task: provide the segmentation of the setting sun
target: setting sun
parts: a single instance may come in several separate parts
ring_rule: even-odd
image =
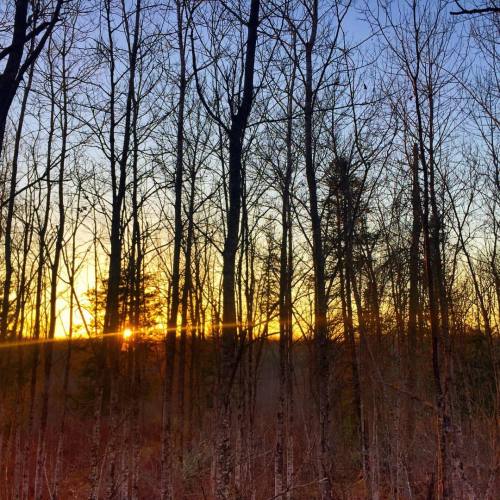
[[[124,328],[123,335],[122,333],[124,339],[127,340],[131,338],[133,334],[132,330],[128,328],[126,328],[125,330]]]

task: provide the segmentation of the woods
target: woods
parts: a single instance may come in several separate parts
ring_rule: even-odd
[[[500,33],[500,7],[496,1],[348,0],[162,0],[7,0],[0,6],[0,499],[237,499],[260,500],[496,499],[500,488],[500,330],[500,206],[498,41]]]

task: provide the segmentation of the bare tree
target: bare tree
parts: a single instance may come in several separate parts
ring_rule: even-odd
[[[230,498],[232,468],[230,435],[231,421],[231,392],[235,371],[235,354],[238,329],[235,298],[235,267],[240,225],[243,144],[250,114],[255,96],[254,83],[255,57],[258,33],[260,0],[251,0],[248,18],[242,22],[247,31],[244,62],[241,68],[242,80],[240,91],[237,95],[229,95],[230,124],[226,125],[220,118],[213,114],[205,100],[196,62],[194,42],[192,46],[193,62],[198,92],[210,116],[215,119],[223,129],[229,142],[228,179],[228,189],[229,205],[226,220],[227,230],[224,242],[222,275],[223,307],[221,345],[221,367],[220,374],[221,384],[218,397],[218,420],[219,424],[216,455],[216,485],[215,489],[217,498]],[[238,16],[239,23],[242,18]]]
[[[51,33],[59,19],[64,0],[57,0],[51,7],[50,3],[36,7],[30,14],[30,0],[23,0],[15,3],[14,18],[12,24],[12,34],[11,43],[0,50],[0,61],[6,58],[6,62],[0,77],[0,93],[3,97],[0,107],[0,155],[2,151],[4,139],[8,113],[18,88],[26,73],[36,60],[40,54]],[[27,56],[23,58],[26,46],[30,47]],[[37,36],[41,37],[35,42]]]

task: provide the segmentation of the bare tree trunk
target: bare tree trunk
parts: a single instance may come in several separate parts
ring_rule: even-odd
[[[132,126],[135,119],[136,77],[141,25],[141,0],[137,0],[135,6],[134,26],[131,31],[128,22],[128,15],[123,4],[122,16],[129,49],[128,56],[129,69],[122,146],[119,158],[115,160],[115,89],[115,61],[111,6],[110,2],[105,4],[107,25],[110,48],[110,70],[111,90],[110,95],[111,117],[110,140],[111,151],[112,207],[110,244],[110,253],[104,324],[104,335],[111,335],[105,340],[109,380],[105,379],[105,383],[110,386],[111,432],[110,449],[108,462],[110,474],[108,496],[113,497],[118,490],[117,477],[117,452],[115,444],[117,439],[119,410],[121,391],[121,380],[118,360],[119,354],[118,349],[119,343],[114,337],[119,331],[121,321],[120,312],[120,287],[122,279],[122,209],[125,201],[126,189],[127,166],[130,154],[131,138],[133,133]],[[117,178],[116,163],[118,163],[118,180]]]
[[[229,204],[226,220],[227,232],[225,237],[223,253],[223,323],[222,328],[220,381],[218,399],[218,423],[216,453],[216,498],[223,500],[231,498],[232,463],[231,450],[231,389],[235,373],[235,354],[238,330],[235,297],[235,265],[239,234],[241,204],[242,162],[243,142],[254,98],[254,77],[255,55],[258,32],[260,0],[251,0],[250,11],[247,27],[246,48],[242,97],[238,107],[232,114],[230,127],[227,131],[229,142],[229,177],[228,182]]]
[[[46,175],[46,184],[47,190],[46,194],[45,207],[42,223],[39,234],[38,263],[36,277],[35,318],[33,332],[33,336],[36,341],[40,338],[41,328],[41,317],[43,297],[44,268],[45,264],[46,246],[46,236],[48,227],[51,204],[51,198],[52,186],[50,173],[52,165],[52,151],[55,128],[55,104],[52,99],[50,111],[50,125],[47,146]],[[30,490],[29,479],[29,473],[30,465],[29,461],[33,435],[35,404],[39,362],[40,354],[40,347],[37,342],[33,347],[33,353],[30,392],[30,407],[29,412],[25,451],[25,457],[23,487],[24,489],[23,496],[28,495]],[[33,494],[36,495],[38,484],[40,480],[39,474],[35,474],[34,483],[34,490]],[[39,473],[38,466],[38,460],[40,448],[38,444],[36,454],[35,471]],[[51,92],[54,93],[53,84],[51,80]]]
[[[186,239],[185,258],[185,273],[181,304],[181,335],[179,349],[178,378],[179,391],[178,412],[178,422],[181,424],[178,430],[179,434],[179,451],[178,449],[179,462],[182,466],[184,451],[185,423],[185,387],[186,383],[185,378],[187,368],[186,363],[187,338],[188,330],[188,319],[189,299],[192,293],[192,251],[194,232],[194,203],[196,179],[196,173],[192,171],[190,182],[189,206],[187,215],[188,223]],[[193,312],[191,309],[191,325],[193,321]]]
[[[60,480],[64,466],[64,449],[67,426],[68,400],[68,394],[72,356],[73,319],[74,307],[75,286],[76,264],[76,246],[77,232],[79,225],[79,219],[81,192],[81,185],[77,194],[76,212],[77,216],[71,237],[71,252],[67,266],[69,277],[70,298],[69,311],[68,340],[68,345],[65,362],[63,378],[63,392],[62,413],[59,428],[55,460],[52,488],[52,500],[58,500]]]
[[[5,340],[8,334],[9,310],[9,301],[13,270],[12,261],[12,225],[14,213],[15,200],[19,154],[20,145],[26,110],[28,98],[31,88],[33,78],[34,66],[32,66],[29,71],[28,80],[25,87],[21,104],[16,132],[13,156],[10,175],[11,177],[9,195],[5,225],[4,257],[5,261],[5,275],[3,285],[3,294],[0,321],[0,339]],[[15,331],[13,331],[11,336],[15,336]]]
[[[421,231],[421,210],[420,191],[418,167],[419,162],[418,157],[418,147],[416,143],[413,147],[412,170],[412,235],[410,251],[409,290],[408,329],[408,391],[410,395],[414,395],[416,388],[416,377],[417,323],[417,319],[419,307],[419,269],[420,263],[419,250]],[[412,482],[412,454],[415,426],[415,406],[413,397],[409,397],[407,401],[407,450],[406,448],[410,480]]]
[[[24,75],[37,59],[59,18],[63,0],[58,0],[50,19],[37,25],[39,11],[35,8],[33,15],[29,15],[30,0],[17,0],[15,6],[13,31],[11,44],[0,52],[1,58],[8,57],[0,77],[0,94],[2,98],[0,102],[0,158],[2,153],[8,113],[14,99],[15,95]],[[30,49],[23,61],[26,42],[30,42]],[[35,35],[43,34],[37,44],[34,43]],[[31,23],[32,31],[28,32]]]
[[[305,46],[306,69],[304,87],[305,92],[304,113],[304,140],[305,170],[309,193],[309,206],[312,234],[315,300],[314,323],[314,335],[316,364],[315,369],[315,383],[318,400],[318,421],[319,427],[318,468],[321,499],[327,500],[332,498],[331,452],[329,435],[330,417],[330,406],[327,381],[329,377],[328,330],[327,323],[327,301],[325,283],[325,275],[323,245],[323,240],[321,232],[321,221],[318,206],[317,184],[313,154],[313,121],[314,103],[313,80],[313,51],[316,41],[318,22],[318,0],[313,0],[311,10],[311,29],[310,36]]]
[[[370,491],[370,484],[369,471],[370,471],[366,432],[364,421],[364,416],[361,392],[361,387],[359,371],[359,364],[354,331],[353,313],[352,302],[351,277],[352,271],[347,270],[350,268],[347,246],[351,244],[346,240],[344,243],[345,247],[339,250],[339,255],[340,291],[344,328],[344,336],[348,344],[350,355],[351,374],[353,386],[354,406],[358,429],[358,433],[361,446],[361,450],[363,473],[363,478],[368,491]],[[345,238],[349,238],[344,220],[342,232]],[[345,264],[342,255],[345,255]]]
[[[180,302],[180,266],[182,243],[182,193],[184,169],[184,126],[185,100],[187,84],[186,75],[186,63],[184,37],[184,15],[185,5],[183,0],[176,0],[177,30],[177,39],[179,46],[179,62],[180,66],[179,83],[179,101],[177,113],[176,161],[175,176],[174,229],[173,257],[172,264],[172,278],[170,290],[170,298],[168,323],[165,347],[166,351],[165,356],[166,361],[163,403],[162,443],[161,481],[161,496],[164,500],[173,498],[173,477],[172,456],[175,450],[171,432],[173,406],[172,402],[173,394],[173,383],[175,371],[175,356],[178,314]]]
[[[57,316],[56,306],[57,302],[57,286],[60,261],[64,242],[65,220],[64,189],[65,166],[67,151],[68,121],[68,109],[66,79],[66,48],[62,47],[62,88],[63,102],[61,112],[62,117],[61,136],[62,140],[61,147],[58,180],[58,206],[59,218],[55,244],[54,255],[51,268],[50,287],[50,302],[49,325],[47,335],[49,342],[45,344],[44,379],[44,385],[41,408],[40,429],[40,456],[38,456],[36,478],[40,474],[45,474],[46,454],[46,438],[48,418],[49,402],[52,369],[53,347],[52,339],[54,339]],[[41,489],[35,493],[35,499],[42,498],[43,494]],[[56,99],[54,94],[51,99]]]
[[[293,281],[293,250],[291,213],[289,214],[288,225],[288,275],[287,280],[289,284],[285,300],[286,300],[288,335],[286,377],[287,384],[286,391],[287,429],[286,448],[286,457],[287,463],[286,472],[287,500],[293,500],[295,481],[295,460],[294,438],[295,426],[294,379],[293,345],[294,341],[293,320],[292,279]]]
[[[293,482],[293,417],[292,412],[293,387],[291,357],[291,349],[293,341],[292,328],[292,303],[291,299],[292,285],[292,246],[291,237],[292,231],[291,212],[291,198],[293,163],[292,153],[293,111],[293,97],[295,85],[296,69],[296,62],[294,59],[290,79],[287,98],[286,156],[286,169],[282,178],[282,196],[281,219],[282,230],[280,248],[280,275],[279,306],[280,329],[279,348],[279,389],[277,423],[277,431],[275,457],[275,498],[283,500],[283,491],[287,491],[287,498],[290,498]],[[296,37],[292,34],[294,44]]]
[[[425,250],[425,259],[432,342],[432,364],[437,396],[438,442],[439,453],[437,486],[439,497],[445,500],[453,498],[451,446],[451,423],[449,410],[448,376],[448,349],[443,347],[443,342],[449,342],[443,338],[442,326],[446,323],[440,323],[440,312],[442,318],[448,312],[440,309],[444,302],[442,295],[442,286],[438,284],[440,277],[441,258],[439,246],[439,239],[435,239],[439,233],[434,191],[434,182],[433,167],[429,167],[426,157],[421,115],[418,92],[416,92],[416,106],[419,123],[419,156],[422,164],[424,183],[424,193],[422,226]],[[429,214],[432,205],[432,216]]]
[[[115,144],[116,140],[115,134],[116,126],[115,109],[116,101],[115,60],[113,35],[111,6],[108,0],[105,4],[110,58],[110,79],[111,83],[110,96],[110,136],[112,193],[113,197],[112,206],[110,244],[111,243],[109,264],[104,325],[104,335],[112,335],[118,333],[120,324],[119,291],[121,281],[122,225],[121,213],[126,193],[126,179],[127,163],[129,158],[130,142],[132,131],[131,123],[133,118],[133,108],[135,96],[135,86],[136,70],[140,32],[141,6],[141,0],[137,0],[135,8],[135,20],[129,57],[129,75],[126,104],[124,127],[124,134],[121,152],[117,160]],[[130,37],[130,31],[126,23],[127,36]],[[117,172],[116,166],[117,162],[119,168]],[[123,12],[125,19],[127,14]]]
[[[360,294],[355,277],[353,245],[357,213],[357,207],[354,203],[349,170],[349,164],[344,158],[340,158],[335,162],[338,169],[340,196],[337,203],[338,216],[341,222],[341,231],[344,248],[339,248],[338,255],[341,280],[341,296],[343,307],[344,331],[349,344],[351,360],[351,368],[353,380],[353,389],[355,410],[357,419],[362,458],[363,476],[369,498],[374,498],[375,493],[373,472],[370,457],[370,446],[369,429],[366,421],[362,394],[361,390],[360,369],[361,348],[363,344],[367,342],[366,335],[366,327],[363,314]],[[358,318],[358,325],[360,340],[360,354],[357,354],[354,330],[352,295],[354,296]]]
[[[101,461],[100,450],[100,443],[102,419],[102,415],[104,400],[104,387],[102,383],[97,385],[97,389],[94,395],[94,406],[90,455],[91,453],[91,467],[89,479],[90,493],[89,500],[99,500],[100,482],[100,465]]]

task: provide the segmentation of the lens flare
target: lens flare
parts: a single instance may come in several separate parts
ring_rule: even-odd
[[[125,330],[124,328],[123,335],[122,333],[124,339],[127,340],[128,340],[132,337],[133,333],[131,329],[127,328]]]

